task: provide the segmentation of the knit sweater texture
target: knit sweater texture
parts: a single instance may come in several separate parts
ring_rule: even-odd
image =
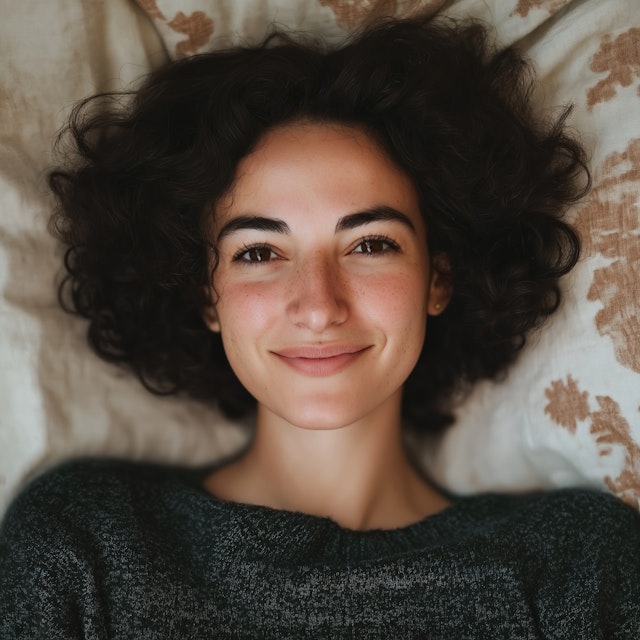
[[[150,640],[224,638],[312,638],[555,639],[640,638],[640,515],[610,495],[583,490],[567,490],[515,497],[488,494],[457,499],[450,507],[415,524],[394,530],[352,531],[327,518],[220,500],[202,490],[203,471],[110,461],[84,461],[66,465],[37,479],[13,504],[0,529],[0,636],[1,640],[116,639]]]

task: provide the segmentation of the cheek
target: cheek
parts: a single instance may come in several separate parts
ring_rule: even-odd
[[[217,307],[218,316],[221,324],[222,334],[243,336],[249,338],[259,332],[261,327],[269,322],[269,314],[273,312],[275,306],[273,300],[263,286],[258,288],[254,285],[234,284],[234,287],[227,287],[220,292],[219,301]]]
[[[421,272],[416,273],[410,270],[390,276],[378,278],[371,282],[367,283],[365,296],[366,300],[366,313],[370,318],[375,319],[392,329],[408,334],[417,332],[422,333],[426,324],[427,310],[427,282]]]
[[[256,347],[269,324],[268,313],[273,310],[273,305],[263,293],[243,285],[236,284],[219,291],[219,300],[216,308],[221,330],[221,334],[224,350],[230,365],[237,377],[249,392],[254,395],[259,389],[256,385],[255,377],[260,370],[260,364]]]

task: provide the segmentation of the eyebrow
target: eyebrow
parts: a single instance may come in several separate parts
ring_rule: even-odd
[[[225,224],[218,234],[216,242],[220,242],[221,239],[235,232],[246,229],[288,234],[290,232],[290,228],[284,221],[277,219],[259,216],[238,216]]]
[[[349,214],[341,218],[337,223],[335,231],[338,232],[355,228],[378,221],[396,221],[403,224],[415,232],[414,225],[408,216],[393,208],[388,206],[378,206],[366,210]]]
[[[348,214],[339,219],[336,225],[335,233],[352,229],[379,221],[396,221],[402,223],[415,233],[415,227],[408,216],[390,206],[376,206],[365,210]],[[219,232],[216,242],[220,242],[221,239],[238,231],[246,229],[286,234],[290,233],[290,228],[283,220],[261,216],[251,215],[247,216],[239,216],[226,223]]]

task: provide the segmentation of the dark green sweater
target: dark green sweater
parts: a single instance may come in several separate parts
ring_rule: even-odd
[[[92,461],[67,465],[40,478],[17,499],[6,517],[0,535],[0,636],[3,640],[81,638],[155,639],[254,638],[481,638],[492,639],[565,638],[569,640],[605,638],[640,638],[640,515],[611,496],[587,491],[563,491],[520,497],[485,495],[461,499],[448,509],[417,524],[396,530],[360,532],[344,529],[330,519],[217,500],[200,488],[201,473],[128,463]]]

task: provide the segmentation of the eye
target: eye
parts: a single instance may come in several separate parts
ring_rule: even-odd
[[[382,254],[390,252],[395,252],[399,251],[399,246],[392,239],[382,236],[373,236],[371,237],[363,238],[352,251],[352,253],[361,253],[367,255],[373,255]]]
[[[252,245],[254,246],[244,247],[233,256],[233,261],[254,264],[268,262],[278,258],[278,255],[267,245]]]

